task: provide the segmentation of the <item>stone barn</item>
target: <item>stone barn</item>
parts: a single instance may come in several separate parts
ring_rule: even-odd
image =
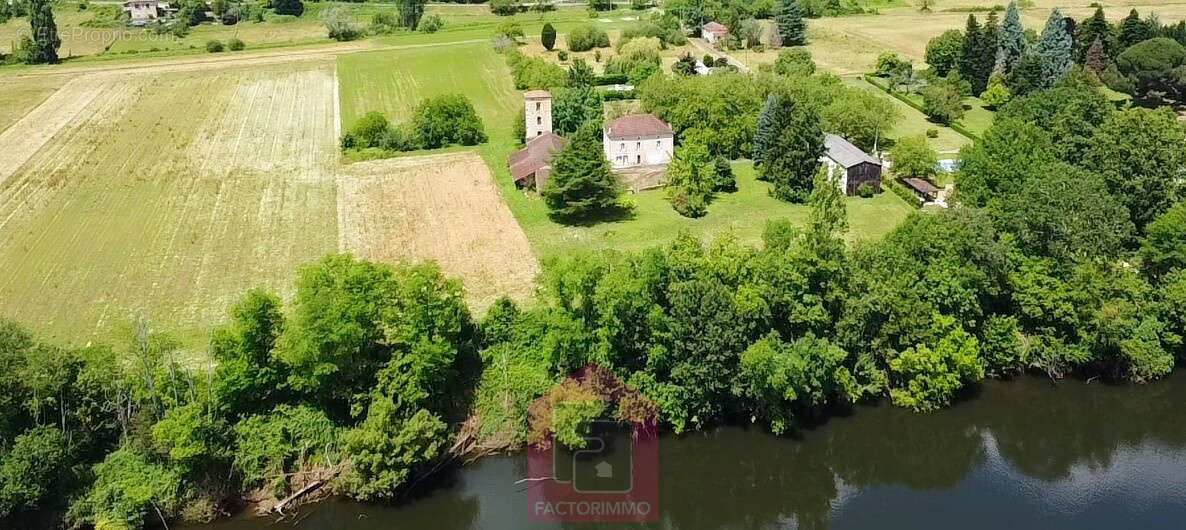
[[[650,114],[632,114],[613,120],[605,126],[603,133],[603,145],[606,157],[614,169],[621,169],[646,166],[667,165],[671,160],[674,148],[673,131],[670,125]]]
[[[858,189],[862,184],[869,183],[877,193],[881,191],[881,178],[882,166],[880,161],[866,153],[840,136],[833,134],[825,134],[825,154],[819,159],[831,173],[837,165],[843,169],[839,186],[841,191],[850,196],[858,194]]]
[[[702,30],[702,35],[706,42],[713,45],[726,42],[728,38],[729,32],[727,27],[715,21],[711,21],[703,25]]]
[[[553,155],[565,146],[566,140],[553,132],[548,131],[530,139],[524,148],[510,155],[508,162],[511,174],[517,186],[527,189],[542,190],[550,174],[551,169],[550,165]]]

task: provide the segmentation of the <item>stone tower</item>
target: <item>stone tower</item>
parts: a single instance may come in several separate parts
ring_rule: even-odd
[[[525,93],[525,115],[526,133],[525,142],[544,133],[552,131],[552,97],[549,92],[542,90],[534,90]]]

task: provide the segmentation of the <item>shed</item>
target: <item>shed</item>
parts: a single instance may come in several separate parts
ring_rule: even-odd
[[[856,195],[861,185],[866,183],[871,184],[876,192],[881,192],[881,176],[882,166],[879,160],[873,157],[840,136],[833,134],[825,134],[825,153],[820,161],[829,166],[829,171],[836,166],[843,168],[843,176],[839,184],[842,191],[847,195]]]
[[[935,200],[940,189],[935,186],[931,183],[923,179],[917,178],[907,178],[902,181],[905,185],[925,202]]]
[[[550,163],[555,152],[561,150],[566,144],[566,139],[552,132],[548,131],[530,139],[524,148],[511,154],[508,160],[511,175],[516,185],[525,188],[532,188],[538,191],[542,190],[550,174]]]

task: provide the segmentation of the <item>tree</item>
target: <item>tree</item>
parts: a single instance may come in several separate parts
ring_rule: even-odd
[[[388,399],[374,399],[369,407],[366,418],[361,425],[342,434],[343,453],[352,463],[349,473],[342,479],[345,490],[351,497],[366,501],[394,499],[402,487],[411,479],[431,469],[431,464],[447,449],[446,425],[439,417],[423,409],[408,417],[403,417],[398,407]]]
[[[999,43],[999,52],[1001,59],[1001,65],[1004,73],[1010,73],[1019,60],[1026,54],[1028,45],[1025,35],[1025,31],[1020,20],[1019,12],[1016,0],[1012,0],[1007,8],[1000,32]]]
[[[1141,103],[1153,106],[1162,104],[1167,100],[1186,101],[1186,47],[1173,40],[1166,38],[1155,38],[1141,42],[1126,49],[1117,56],[1116,61],[1117,70],[1126,83],[1126,87]]]
[[[259,290],[251,290],[231,310],[231,322],[215,330],[211,342],[211,354],[218,363],[211,381],[211,388],[221,413],[233,419],[267,410],[283,395],[287,371],[283,364],[273,356],[273,348],[284,330],[285,320],[280,299],[274,294]]]
[[[1186,143],[1186,129],[1168,109],[1155,109],[1130,108],[1110,114],[1105,122],[1096,129],[1085,151],[1082,164],[1103,176],[1109,190],[1128,210],[1129,216],[1139,233],[1156,217],[1168,209],[1183,191],[1181,176],[1186,174],[1186,150],[1181,149]]]
[[[779,0],[778,9],[775,16],[781,46],[802,46],[807,44],[806,22],[804,20],[804,9],[800,0]]]
[[[1101,53],[1106,57],[1114,41],[1112,34],[1112,29],[1105,16],[1102,7],[1098,7],[1093,15],[1077,26],[1078,30],[1076,38],[1079,48],[1077,52],[1077,58],[1079,62],[1086,64],[1091,54],[1090,50],[1099,42],[1099,49],[1096,53]]]
[[[273,0],[272,6],[276,14],[298,16],[298,17],[302,15],[304,11],[304,3],[300,0]]]
[[[816,110],[798,104],[788,96],[778,96],[771,122],[772,135],[763,152],[760,173],[763,179],[774,184],[772,194],[777,198],[791,202],[801,202],[806,200],[811,188],[812,179],[819,165],[819,158],[824,153],[823,136]]]
[[[808,49],[801,47],[793,47],[795,48],[785,49],[780,51],[772,68],[774,72],[780,75],[791,77],[808,77],[814,74],[816,70],[816,66]]]
[[[748,347],[740,356],[740,369],[735,391],[747,399],[758,417],[769,424],[772,431],[777,434],[785,433],[791,425],[795,412],[813,416],[832,402],[855,402],[860,396],[855,379],[846,366],[849,356],[844,350],[824,339],[820,339],[810,334],[789,344],[782,341],[774,332]]]
[[[397,5],[400,16],[400,23],[405,27],[414,31],[418,28],[424,13],[425,9],[426,0],[398,0]]]
[[[775,124],[774,122],[778,104],[778,96],[772,93],[767,96],[765,105],[758,120],[756,132],[752,146],[752,153],[751,157],[755,166],[761,166],[767,148],[771,142],[775,133],[774,128]]]
[[[997,17],[995,12],[990,12],[980,36],[979,40],[976,44],[975,73],[974,77],[968,79],[971,85],[973,95],[979,95],[984,91],[996,65],[999,48],[999,29]]]
[[[939,77],[946,77],[949,72],[959,70],[960,63],[964,48],[964,35],[959,29],[950,29],[928,41],[925,53],[925,59]]]
[[[761,23],[752,18],[745,18],[737,27],[737,35],[742,41],[746,48],[751,48],[760,44],[762,29]]]
[[[730,163],[724,156],[718,155],[713,159],[713,191],[728,192],[732,192],[737,190],[736,180]]]
[[[36,510],[55,489],[65,469],[71,462],[67,438],[58,428],[50,426],[39,426],[28,430],[15,438],[0,460],[0,521],[18,512]]]
[[[1123,51],[1130,47],[1154,37],[1150,31],[1149,27],[1145,22],[1141,20],[1138,11],[1134,8],[1130,12],[1120,23],[1117,34],[1117,45],[1118,49]]]
[[[1012,96],[1011,92],[1004,80],[999,76],[994,76],[990,79],[985,91],[980,96],[986,107],[994,110],[998,109],[1009,101]]]
[[[1048,88],[1058,83],[1074,65],[1074,45],[1073,36],[1068,30],[1066,21],[1059,10],[1055,8],[1051,12],[1040,39],[1035,46],[1034,51],[1040,59],[1040,66],[1042,72],[1041,87]]]
[[[552,163],[552,172],[542,192],[543,197],[553,216],[563,220],[586,220],[600,214],[614,213],[622,207],[619,200],[620,187],[604,154],[600,129],[596,123],[586,121],[576,132],[561,151],[554,156]]]
[[[979,65],[983,39],[981,26],[974,13],[970,13],[966,21],[961,65],[959,71],[963,79],[972,80],[976,78]]]
[[[1103,43],[1103,39],[1097,37],[1086,51],[1084,58],[1084,67],[1097,75],[1104,73],[1108,68],[1110,61],[1107,51]]]
[[[57,50],[61,44],[53,14],[51,0],[29,0],[29,19],[32,36],[32,49],[25,51],[26,62],[33,64],[52,64],[58,62]]]
[[[890,151],[891,167],[898,176],[928,178],[935,174],[938,161],[938,153],[929,146],[925,138],[921,136],[899,138]]]
[[[579,57],[574,59],[567,73],[567,87],[593,87],[596,83],[596,75],[593,70],[584,59]]]
[[[1142,242],[1140,254],[1145,272],[1155,279],[1160,279],[1177,270],[1186,271],[1186,202],[1178,202],[1148,225],[1145,239]]]
[[[923,111],[931,120],[937,123],[948,125],[962,118],[965,112],[963,105],[963,97],[957,88],[948,83],[933,84],[923,88],[919,92],[923,99]]]
[[[979,344],[977,339],[965,331],[955,318],[943,315],[935,315],[929,337],[926,341],[899,352],[892,352],[888,360],[889,367],[891,400],[897,405],[920,411],[931,411],[950,404],[957,391],[966,385],[983,379],[984,371],[979,358]]]
[[[552,125],[555,132],[563,136],[574,132],[587,121],[593,121],[600,125],[602,117],[602,98],[593,87],[585,85],[578,85],[573,88],[558,89],[554,91],[555,97],[553,106]]]
[[[707,213],[706,207],[713,191],[715,181],[714,168],[706,147],[703,143],[695,141],[691,142],[686,141],[676,149],[672,160],[667,169],[667,189],[668,199],[676,211],[686,217],[699,217]]]
[[[901,111],[892,101],[867,91],[859,90],[844,90],[837,93],[831,102],[820,110],[821,125],[823,129],[843,137],[864,150],[871,151],[877,147],[878,141],[890,131],[902,117]]]
[[[468,98],[460,94],[445,94],[426,99],[415,107],[411,121],[411,129],[422,148],[431,149],[453,144],[474,145],[487,141],[483,123]]]
[[[549,23],[545,23],[541,31],[541,43],[546,50],[552,51],[554,47],[556,39],[556,29]]]
[[[679,75],[688,76],[696,75],[697,60],[689,53],[683,53],[672,66],[672,72]]]
[[[108,455],[101,463],[94,466],[93,470],[95,481],[85,497],[80,500],[75,508],[80,519],[98,528],[143,528],[149,520],[164,519],[175,513],[181,506],[183,490],[183,478],[180,473],[130,444],[126,444]]]

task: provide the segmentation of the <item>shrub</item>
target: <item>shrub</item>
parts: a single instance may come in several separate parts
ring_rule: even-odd
[[[220,41],[216,40],[211,40],[206,42],[205,47],[206,50],[211,53],[216,53],[224,51],[224,45]]]
[[[686,190],[681,188],[677,188],[672,191],[670,195],[670,202],[674,210],[684,217],[695,218],[704,216],[707,212],[707,202],[704,195],[696,193],[691,193]]]
[[[506,21],[501,23],[495,28],[495,36],[504,36],[518,42],[518,39],[523,38],[525,34],[520,24],[514,21]]]
[[[923,111],[932,121],[947,125],[962,118],[965,112],[962,101],[963,97],[955,87],[947,83],[942,83],[925,87],[919,92],[923,99]]]
[[[438,14],[433,14],[424,19],[420,26],[420,30],[425,33],[435,33],[444,27],[445,23],[443,19]]]
[[[570,51],[577,52],[592,50],[594,48],[602,48],[610,46],[609,38],[605,31],[601,30],[590,24],[584,24],[571,29],[566,38],[567,46]]]
[[[940,132],[936,129],[931,128],[926,130],[926,137],[934,139],[934,138],[938,138],[939,133]]]
[[[345,8],[339,7],[334,7],[324,12],[322,16],[329,38],[338,41],[349,41],[359,38],[362,34],[362,30],[354,23],[350,14]]]
[[[422,147],[430,149],[452,144],[475,145],[486,140],[483,125],[469,99],[459,94],[448,94],[426,99],[415,108],[410,128]]]
[[[544,48],[549,51],[553,50],[556,38],[556,29],[549,23],[545,23],[541,31],[541,43]]]
[[[876,190],[872,184],[868,182],[866,182],[859,185],[857,189],[857,193],[860,197],[865,198],[870,198],[874,195]]]
[[[490,9],[493,14],[503,16],[513,15],[520,10],[520,6],[517,0],[490,0],[489,5]]]
[[[245,49],[245,43],[241,39],[235,38],[230,38],[227,43],[227,48],[231,51],[240,51]]]
[[[373,15],[370,24],[367,28],[367,32],[373,35],[386,34],[394,33],[401,25],[394,14],[389,12],[378,12]]]
[[[355,149],[376,148],[395,151],[406,151],[418,149],[418,145],[414,138],[403,129],[391,125],[383,114],[372,110],[366,114],[342,136],[341,143],[343,149]]]

